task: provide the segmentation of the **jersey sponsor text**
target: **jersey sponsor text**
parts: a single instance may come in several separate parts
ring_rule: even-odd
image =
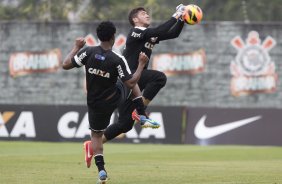
[[[110,73],[105,71],[99,70],[101,69],[89,68],[88,71],[91,75],[92,74],[107,78],[110,78]]]
[[[152,50],[154,46],[154,44],[147,42],[146,42],[144,46],[148,49]]]

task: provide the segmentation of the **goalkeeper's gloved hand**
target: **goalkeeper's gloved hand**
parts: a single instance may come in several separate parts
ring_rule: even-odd
[[[181,4],[180,4],[176,7],[176,11],[182,12],[183,13],[185,9],[185,5]]]
[[[171,16],[173,17],[182,21],[183,21],[182,17],[184,14],[185,10],[185,6],[182,4],[178,5],[176,8],[176,12]]]

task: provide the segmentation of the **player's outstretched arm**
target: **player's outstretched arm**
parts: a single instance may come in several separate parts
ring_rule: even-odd
[[[184,26],[184,21],[179,19],[175,25],[166,33],[162,35],[159,38],[158,36],[158,41],[160,41],[172,39],[179,37],[180,34]]]
[[[75,67],[72,62],[71,60],[78,52],[85,44],[86,43],[83,37],[80,37],[76,39],[73,48],[66,57],[63,62],[62,68],[66,70],[67,70],[71,69]]]
[[[185,6],[181,4],[176,7],[176,11],[168,21],[167,21],[155,28],[148,28],[146,31],[146,37],[162,37],[166,36],[169,31],[170,29],[171,31],[172,27],[175,27],[176,22],[181,18],[184,13],[184,8],[182,7],[186,7]]]
[[[124,82],[127,87],[131,89],[135,86],[140,78],[142,72],[149,59],[145,53],[141,52],[139,55],[139,60],[138,58],[139,62],[138,67],[134,74],[133,74],[132,78],[131,78],[128,80]]]
[[[173,17],[169,19],[169,20],[162,24],[157,27],[153,28],[147,28],[144,35],[145,39],[153,37],[159,37],[163,35],[171,29],[171,28],[177,21],[177,19]]]

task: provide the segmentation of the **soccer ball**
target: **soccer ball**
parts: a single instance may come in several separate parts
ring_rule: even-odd
[[[199,6],[192,4],[185,6],[185,13],[182,18],[183,18],[184,21],[188,24],[192,25],[200,23],[201,19],[202,21],[203,15],[201,8]]]

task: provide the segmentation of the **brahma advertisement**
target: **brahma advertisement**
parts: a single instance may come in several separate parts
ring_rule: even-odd
[[[262,41],[261,40],[258,32],[254,31],[250,31],[244,43],[240,36],[236,36],[231,42],[232,46],[237,49],[238,53],[234,60],[231,62],[230,67],[232,77],[231,82],[231,92],[233,96],[240,96],[252,94],[257,93],[272,93],[276,91],[277,85],[278,76],[275,70],[275,64],[269,55],[269,51],[276,45],[276,41],[270,36],[269,36]]]
[[[55,49],[47,51],[29,52],[21,52],[13,53],[10,55],[9,64],[10,74],[12,77],[16,77],[26,75],[33,73],[46,73],[53,72],[57,71],[60,67],[62,58],[61,60],[61,51],[58,49]]]
[[[188,74],[195,74],[203,72],[205,68],[206,64],[206,55],[205,50],[201,49],[196,51],[187,53],[172,53],[158,54],[153,57],[152,64],[152,69],[157,70],[164,72],[167,76],[175,75]]]

